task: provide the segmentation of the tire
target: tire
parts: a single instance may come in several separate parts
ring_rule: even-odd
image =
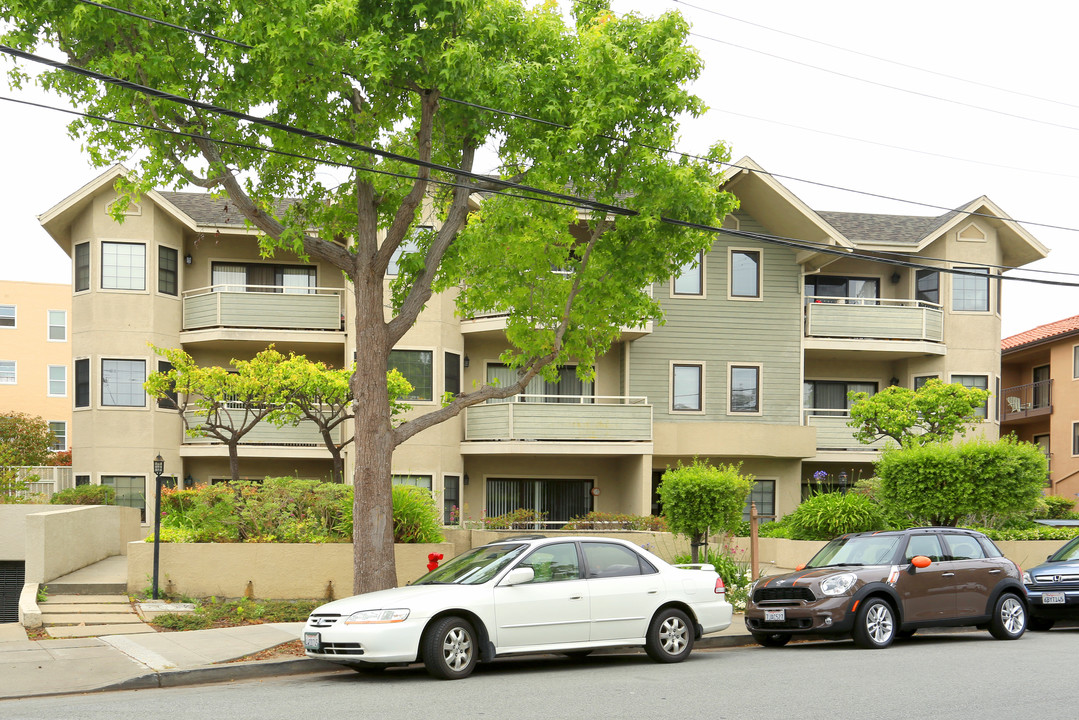
[[[1027,619],[1027,629],[1038,632],[1042,632],[1050,630],[1055,624],[1056,620],[1029,615]]]
[[[660,610],[653,619],[647,632],[645,648],[646,652],[654,661],[664,663],[674,663],[683,661],[691,652],[694,640],[694,628],[689,618],[683,611],[673,608]]]
[[[786,633],[761,633],[751,633],[755,641],[763,647],[776,648],[785,646],[791,639],[791,635]]]
[[[476,633],[471,623],[459,617],[450,616],[439,619],[426,630],[423,639],[423,660],[428,673],[439,679],[463,679],[471,674],[478,660],[479,646]]]
[[[852,636],[856,645],[865,649],[882,649],[888,647],[896,637],[896,625],[894,612],[891,606],[884,600],[880,598],[871,598],[864,601],[857,615]]]
[[[1001,595],[997,602],[989,627],[989,631],[994,638],[1001,640],[1014,640],[1020,638],[1026,629],[1027,621],[1027,615],[1025,607],[1021,599],[1013,593],[1007,592]]]

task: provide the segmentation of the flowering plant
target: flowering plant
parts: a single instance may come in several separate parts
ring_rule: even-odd
[[[825,470],[819,470],[813,473],[813,478],[818,482],[822,482],[827,478],[828,474]]]

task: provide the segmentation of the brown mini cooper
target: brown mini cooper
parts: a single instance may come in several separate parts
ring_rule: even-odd
[[[929,527],[896,531],[850,534],[832,540],[802,568],[790,574],[762,577],[751,586],[745,616],[745,625],[759,644],[772,647],[784,646],[794,635],[815,635],[833,638],[851,637],[862,648],[886,648],[896,638],[911,637],[918,628],[945,626],[975,626],[988,630],[997,639],[1017,639],[1026,631],[1027,601],[1020,567],[1004,557],[992,541],[979,532],[949,527]]]

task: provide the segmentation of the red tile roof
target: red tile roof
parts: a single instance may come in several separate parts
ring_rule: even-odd
[[[1039,326],[1029,330],[1013,335],[1002,340],[1002,350],[1008,350],[1045,341],[1055,337],[1079,332],[1079,315]]]

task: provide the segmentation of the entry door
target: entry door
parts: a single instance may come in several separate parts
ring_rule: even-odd
[[[1034,367],[1032,371],[1033,387],[1033,392],[1032,397],[1033,403],[1032,408],[1048,408],[1050,404],[1050,390],[1049,392],[1050,369],[1049,365]]]

